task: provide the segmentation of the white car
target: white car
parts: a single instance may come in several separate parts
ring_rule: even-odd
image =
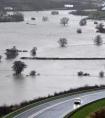
[[[75,98],[74,103],[74,109],[75,109],[80,107],[82,102],[80,98]]]

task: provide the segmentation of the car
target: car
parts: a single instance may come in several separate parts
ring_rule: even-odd
[[[81,99],[79,98],[75,98],[74,104],[79,105],[81,104]]]
[[[82,102],[81,99],[82,98],[75,98],[74,103],[74,109],[79,108],[80,107]]]

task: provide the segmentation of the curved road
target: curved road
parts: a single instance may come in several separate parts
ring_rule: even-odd
[[[74,103],[73,105],[75,98],[79,97],[80,99],[81,97],[82,103],[82,105],[86,104],[93,101],[103,98],[105,98],[105,90],[98,90],[98,91],[83,93],[79,94],[66,97],[62,98],[49,102],[42,104],[36,107],[30,109],[22,113],[15,117],[13,118],[63,118],[63,116],[64,116],[68,113],[72,111],[74,108]]]

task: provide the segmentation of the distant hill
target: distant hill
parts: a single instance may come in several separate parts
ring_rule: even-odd
[[[0,0],[0,8],[5,7],[13,7],[17,9],[18,10],[40,10],[49,9],[60,8],[64,8],[64,4],[74,4],[76,8],[81,7],[86,8],[84,7],[89,8],[94,8],[95,6],[96,5],[101,3],[99,2],[103,0]]]
[[[63,6],[65,2],[64,1],[62,2],[58,0],[58,1],[53,0],[55,1],[51,0],[0,0],[0,8],[5,7],[13,7],[17,9],[18,10],[39,10],[56,8],[61,7],[59,8],[63,7]]]

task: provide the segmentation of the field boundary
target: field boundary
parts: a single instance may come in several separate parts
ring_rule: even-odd
[[[105,57],[101,58],[100,56],[100,58],[96,57],[88,58],[67,58],[53,57],[21,57],[21,59],[22,59],[26,60],[24,59],[31,60],[105,60]]]

